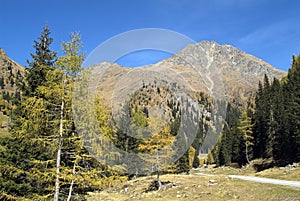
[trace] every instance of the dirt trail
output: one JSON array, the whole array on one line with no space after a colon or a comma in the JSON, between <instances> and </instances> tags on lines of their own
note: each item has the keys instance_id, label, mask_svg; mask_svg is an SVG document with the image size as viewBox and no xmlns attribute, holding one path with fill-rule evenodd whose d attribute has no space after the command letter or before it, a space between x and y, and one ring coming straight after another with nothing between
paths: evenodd
<instances>
[{"instance_id":1,"label":"dirt trail","mask_svg":"<svg viewBox=\"0 0 300 201\"><path fill-rule=\"evenodd\" d=\"M236 179L240 179L250 181L262 183L266 183L280 185L295 187L300 188L300 181L292 181L284 180L274 179L258 177L251 176L233 175L229 175L230 178Z\"/></svg>"}]
</instances>

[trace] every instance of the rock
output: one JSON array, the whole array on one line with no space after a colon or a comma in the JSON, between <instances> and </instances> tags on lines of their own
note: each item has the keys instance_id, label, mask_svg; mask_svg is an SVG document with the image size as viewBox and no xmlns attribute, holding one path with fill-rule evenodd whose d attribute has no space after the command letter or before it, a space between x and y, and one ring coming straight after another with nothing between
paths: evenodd
<instances>
[{"instance_id":1,"label":"rock","mask_svg":"<svg viewBox=\"0 0 300 201\"><path fill-rule=\"evenodd\" d=\"M217 181L213 179L209 180L209 183L216 183Z\"/></svg>"},{"instance_id":2,"label":"rock","mask_svg":"<svg viewBox=\"0 0 300 201\"><path fill-rule=\"evenodd\" d=\"M209 185L217 185L217 181L213 179L209 180Z\"/></svg>"}]
</instances>

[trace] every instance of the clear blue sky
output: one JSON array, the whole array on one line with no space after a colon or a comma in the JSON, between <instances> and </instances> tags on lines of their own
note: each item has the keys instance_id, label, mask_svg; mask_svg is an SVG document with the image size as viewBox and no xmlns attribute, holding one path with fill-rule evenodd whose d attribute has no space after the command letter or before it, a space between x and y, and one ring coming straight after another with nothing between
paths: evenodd
<instances>
[{"instance_id":1,"label":"clear blue sky","mask_svg":"<svg viewBox=\"0 0 300 201\"><path fill-rule=\"evenodd\" d=\"M286 70L290 67L292 54L300 55L300 0L294 0L193 0L110 0L106 1L102 0L0 0L0 47L4 49L10 57L22 65L26 65L26 59L30 59L30 55L34 50L32 46L34 41L39 36L43 26L47 23L51 29L54 40L52 48L61 54L60 45L62 41L67 41L71 32L79 31L82 37L83 51L88 54L100 44L111 37L126 31L143 28L160 28L173 30L183 34L198 42L205 40L213 40L221 44L229 44L266 61L275 67ZM153 54L157 58L167 56L167 54Z\"/></svg>"}]
</instances>

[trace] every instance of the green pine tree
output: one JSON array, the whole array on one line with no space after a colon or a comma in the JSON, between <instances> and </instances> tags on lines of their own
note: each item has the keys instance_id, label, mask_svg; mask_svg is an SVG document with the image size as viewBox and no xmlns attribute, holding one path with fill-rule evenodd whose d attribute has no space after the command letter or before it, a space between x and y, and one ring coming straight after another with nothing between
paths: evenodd
<instances>
[{"instance_id":1,"label":"green pine tree","mask_svg":"<svg viewBox=\"0 0 300 201\"><path fill-rule=\"evenodd\" d=\"M272 102L271 107L271 112L272 110L271 117L272 121L271 122L271 132L273 137L272 144L272 154L275 161L280 165L285 165L288 163L289 159L289 155L292 153L289 146L291 142L290 136L288 134L288 128L287 115L285 107L285 99L287 98L284 94L283 89L278 79L274 78L273 82L271 86L272 97L271 98Z\"/></svg>"},{"instance_id":2,"label":"green pine tree","mask_svg":"<svg viewBox=\"0 0 300 201\"><path fill-rule=\"evenodd\" d=\"M300 112L300 56L293 56L293 60L292 67L289 71L287 77L287 81L284 85L283 87L285 95L288 98L286 102L287 112L287 119L289 128L288 129L290 138L291 138L289 147L294 151L288 156L290 157L289 161L291 162L300 161L300 118L299 120Z\"/></svg>"},{"instance_id":3,"label":"green pine tree","mask_svg":"<svg viewBox=\"0 0 300 201\"><path fill-rule=\"evenodd\" d=\"M49 27L46 25L43 29L42 33L37 41L35 39L34 44L35 54L31 54L32 60L33 61L27 61L29 67L25 73L25 77L26 83L24 83L23 93L27 96L37 95L35 91L38 87L42 85L47 81L46 77L47 73L49 70L53 70L54 68L53 64L55 63L56 57L56 52L50 49L50 46L54 39L50 37L50 32L51 34Z\"/></svg>"}]
</instances>

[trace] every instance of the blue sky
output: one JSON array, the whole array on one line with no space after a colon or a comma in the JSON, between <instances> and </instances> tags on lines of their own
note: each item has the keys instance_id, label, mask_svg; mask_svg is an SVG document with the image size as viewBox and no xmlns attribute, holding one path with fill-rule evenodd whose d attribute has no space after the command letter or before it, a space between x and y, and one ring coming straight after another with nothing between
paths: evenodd
<instances>
[{"instance_id":1,"label":"blue sky","mask_svg":"<svg viewBox=\"0 0 300 201\"><path fill-rule=\"evenodd\" d=\"M148 28L156 28L169 29L185 35L198 42L205 40L213 40L221 44L229 44L266 61L275 67L286 70L290 67L292 54L300 55L300 0L206 0L128 0L111 0L107 1L99 0L0 0L0 47L4 49L10 57L22 65L26 65L26 59L30 59L30 55L34 50L32 46L34 41L38 38L43 26L47 23L51 29L54 40L52 48L61 54L60 47L61 42L68 40L71 32L79 31L82 37L83 51L88 54L101 43L118 34L135 29ZM124 65L141 65L159 60L170 55L150 52L149 53L138 53L134 56L129 56L119 60Z\"/></svg>"}]
</instances>

